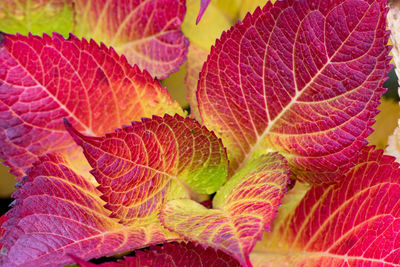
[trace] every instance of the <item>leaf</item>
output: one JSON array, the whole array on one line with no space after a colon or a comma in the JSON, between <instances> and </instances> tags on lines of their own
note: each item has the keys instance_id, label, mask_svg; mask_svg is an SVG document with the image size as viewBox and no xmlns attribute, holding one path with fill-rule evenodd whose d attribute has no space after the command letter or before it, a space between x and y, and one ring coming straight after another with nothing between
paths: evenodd
<instances>
[{"instance_id":1,"label":"leaf","mask_svg":"<svg viewBox=\"0 0 400 267\"><path fill-rule=\"evenodd\" d=\"M207 58L208 52L207 50L204 50L195 45L191 44L188 51L187 71L186 75L185 80L187 91L187 98L190 104L191 112L191 117L192 117L201 122L201 117L199 112L196 94L196 90L200 72L202 68L203 64Z\"/></svg>"},{"instance_id":2,"label":"leaf","mask_svg":"<svg viewBox=\"0 0 400 267\"><path fill-rule=\"evenodd\" d=\"M226 153L220 139L193 120L176 115L173 117L166 114L163 118L155 116L151 119L142 119L142 122L133 122L131 126L127 126L103 137L89 137L81 134L66 121L67 129L78 145L83 148L85 155L93 169L91 172L100 185L98 188L103 194L101 198L107 202L106 208L112 211L111 217L119 218L124 223L130 220L148 216L159 211L163 203L172 199L186 197L196 197L196 194L212 194L225 182L227 174L227 164Z\"/></svg>"},{"instance_id":3,"label":"leaf","mask_svg":"<svg viewBox=\"0 0 400 267\"><path fill-rule=\"evenodd\" d=\"M201 0L200 5L200 10L198 16L196 20L196 26L199 23L210 2L212 0Z\"/></svg>"},{"instance_id":4,"label":"leaf","mask_svg":"<svg viewBox=\"0 0 400 267\"><path fill-rule=\"evenodd\" d=\"M15 176L10 173L9 172L9 168L0 163L0 198L9 198L14 190L15 192L15 188L14 186L17 181L15 177Z\"/></svg>"},{"instance_id":5,"label":"leaf","mask_svg":"<svg viewBox=\"0 0 400 267\"><path fill-rule=\"evenodd\" d=\"M239 19L242 20L247 14L248 13L253 13L257 7L259 7L261 8L265 6L267 2L271 2L273 4L277 1L275 0L242 0L241 3L241 5L239 11Z\"/></svg>"},{"instance_id":6,"label":"leaf","mask_svg":"<svg viewBox=\"0 0 400 267\"><path fill-rule=\"evenodd\" d=\"M398 162L400 158L400 126L397 126L394 131L392 135L388 137L388 145L385 151L387 153L385 154L391 155L395 157ZM400 125L400 118L398 121L398 125Z\"/></svg>"},{"instance_id":7,"label":"leaf","mask_svg":"<svg viewBox=\"0 0 400 267\"><path fill-rule=\"evenodd\" d=\"M2 34L0 40L0 156L11 169L12 173L21 178L26 168L41 155L50 152L68 153L69 159L79 165L86 161L65 129L61 118L66 117L81 131L94 135L100 135L132 120L137 120L145 116L183 113L178 104L173 102L164 88L145 71L141 72L137 66L131 67L125 59L103 45L99 46L93 41L80 40L71 35L68 41L56 33L51 37L44 35L43 37Z\"/></svg>"},{"instance_id":8,"label":"leaf","mask_svg":"<svg viewBox=\"0 0 400 267\"><path fill-rule=\"evenodd\" d=\"M367 139L369 143L378 146L376 147L382 149L386 147L388 143L388 139L395 129L397 125L397 120L400 119L400 108L399 103L397 103L391 99L381 98L381 104L377 107L380 112L375 118L376 121L374 125L373 124L374 131Z\"/></svg>"},{"instance_id":9,"label":"leaf","mask_svg":"<svg viewBox=\"0 0 400 267\"><path fill-rule=\"evenodd\" d=\"M72 1L64 0L2 0L2 4L0 6L0 31L1 31L13 34L18 33L25 35L29 33L37 34L57 32L65 36L72 32L74 21L74 10Z\"/></svg>"},{"instance_id":10,"label":"leaf","mask_svg":"<svg viewBox=\"0 0 400 267\"><path fill-rule=\"evenodd\" d=\"M399 16L400 10L400 3L397 1L387 1L390 3L388 3L390 8L387 16L388 26L388 27L391 31L390 39L392 42L391 46L393 46L392 50L393 58L394 63L396 66L395 70L397 77L400 77L400 73L399 69L400 65L400 20Z\"/></svg>"},{"instance_id":11,"label":"leaf","mask_svg":"<svg viewBox=\"0 0 400 267\"><path fill-rule=\"evenodd\" d=\"M147 250L135 252L136 256L134 257L125 257L125 259L114 262L105 263L98 265L86 262L78 258L74 257L80 267L92 267L96 266L109 267L116 267L155 266L161 267L164 266L196 266L219 267L239 267L240 265L235 259L220 251L209 248L204 249L202 247L192 243L167 243L160 246L154 246Z\"/></svg>"},{"instance_id":12,"label":"leaf","mask_svg":"<svg viewBox=\"0 0 400 267\"><path fill-rule=\"evenodd\" d=\"M138 223L124 226L108 216L109 212L103 207L104 203L100 198L100 193L93 184L74 172L62 156L48 155L40 157L40 161L27 171L28 175L22 180L19 190L14 193L15 202L12 209L5 214L10 219L2 226L6 231L0 242L4 244L0 261L0 266L62 266L74 262L67 254L73 254L84 259L106 256L124 252L128 250L143 247L176 237L163 229L156 218L149 218Z\"/></svg>"},{"instance_id":13,"label":"leaf","mask_svg":"<svg viewBox=\"0 0 400 267\"><path fill-rule=\"evenodd\" d=\"M244 266L250 266L249 255L257 241L261 240L263 232L269 230L270 224L274 218L278 207L285 192L288 181L289 168L283 157L276 153L270 153L250 162L221 188L217 193L213 201L213 209L208 209L198 203L188 199L179 199L168 202L163 208L160 215L161 222L168 229L178 233L187 239L225 252L235 258Z\"/></svg>"},{"instance_id":14,"label":"leaf","mask_svg":"<svg viewBox=\"0 0 400 267\"><path fill-rule=\"evenodd\" d=\"M199 9L201 0L188 0L187 3L188 10L187 10L185 18L182 24L182 31L185 35L190 41L190 45L194 44L199 47L208 51L217 38L220 36L223 31L228 29L234 22L230 16L226 16L223 11L217 6L215 0L211 1L207 9L207 11L202 18L200 22L196 26L196 20L199 13ZM234 6L234 2L237 0L225 0L227 5Z\"/></svg>"},{"instance_id":15,"label":"leaf","mask_svg":"<svg viewBox=\"0 0 400 267\"><path fill-rule=\"evenodd\" d=\"M278 265L283 262L290 266L372 266L376 265L387 266L396 266L400 264L400 253L398 241L399 236L400 174L399 164L394 162L393 157L383 155L382 150L375 150L372 146L364 149L356 165L346 174L346 179L335 185L327 186L315 186L308 192L294 212L287 219L283 225L275 230L280 232L278 241L273 246L260 248L252 255L253 266L269 266ZM269 238L268 234L265 238Z\"/></svg>"},{"instance_id":16,"label":"leaf","mask_svg":"<svg viewBox=\"0 0 400 267\"><path fill-rule=\"evenodd\" d=\"M138 1L132 0L112 1L114 0L75 0L77 25L75 30L78 36L82 36L86 38L92 38L99 42L103 42L108 45L113 47L118 53L125 55L130 63L139 65L141 69L145 69L150 72L152 76L156 76L159 80L167 77L172 73L178 70L180 65L186 60L186 56L187 48L189 43L182 33L180 28L186 11L185 0L159 0L155 1L143 0Z\"/></svg>"},{"instance_id":17,"label":"leaf","mask_svg":"<svg viewBox=\"0 0 400 267\"><path fill-rule=\"evenodd\" d=\"M4 215L3 214L0 218L0 238L4 235L5 229L1 228L1 226L9 219ZM4 244L0 243L0 260L1 258L2 250L1 250L3 245Z\"/></svg>"},{"instance_id":18,"label":"leaf","mask_svg":"<svg viewBox=\"0 0 400 267\"><path fill-rule=\"evenodd\" d=\"M376 107L384 90L380 87L390 68L389 64L387 41L388 34L385 29L386 6L384 1L368 1L358 0L318 1L309 0L305 1L277 1L274 6L269 2L262 10L258 9L232 28L218 40L202 70L198 86L197 97L201 116L205 125L220 137L227 148L229 159L232 163L231 172L243 166L251 159L270 149L277 150L287 158L299 179L315 184L332 183L342 178L341 174L351 167L360 150L366 143L365 139L371 132L372 119L377 113Z\"/></svg>"}]
</instances>

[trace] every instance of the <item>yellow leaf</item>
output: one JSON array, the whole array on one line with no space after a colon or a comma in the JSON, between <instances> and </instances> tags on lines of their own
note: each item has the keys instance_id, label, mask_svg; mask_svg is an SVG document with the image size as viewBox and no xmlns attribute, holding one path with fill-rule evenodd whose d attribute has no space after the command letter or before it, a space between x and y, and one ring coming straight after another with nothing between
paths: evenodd
<instances>
[{"instance_id":1,"label":"yellow leaf","mask_svg":"<svg viewBox=\"0 0 400 267\"><path fill-rule=\"evenodd\" d=\"M259 5L261 9L262 8L263 8L268 1L266 0L242 0L241 7L239 13L239 19L242 20L248 12L253 13L253 12ZM276 0L273 0L270 2L275 3Z\"/></svg>"},{"instance_id":2,"label":"yellow leaf","mask_svg":"<svg viewBox=\"0 0 400 267\"><path fill-rule=\"evenodd\" d=\"M220 36L223 31L228 29L234 23L234 18L230 16L230 13L235 13L230 9L226 11L219 9L227 6L231 3L237 2L237 0L227 0L225 4L219 3L224 1L211 1L200 22L197 26L195 22L200 8L200 0L189 0L187 3L187 10L186 15L181 27L184 34L190 40L191 44L194 44L204 49L208 50Z\"/></svg>"},{"instance_id":3,"label":"yellow leaf","mask_svg":"<svg viewBox=\"0 0 400 267\"><path fill-rule=\"evenodd\" d=\"M397 125L397 122L400 117L400 107L398 103L391 99L386 99L382 98L382 102L379 106L380 113L375 117L376 121L374 125L373 124L374 131L367 139L370 143L375 145L379 148L385 148L388 143L388 138L393 132Z\"/></svg>"},{"instance_id":4,"label":"yellow leaf","mask_svg":"<svg viewBox=\"0 0 400 267\"><path fill-rule=\"evenodd\" d=\"M0 177L1 175L0 182L0 198L6 198L10 197L11 193L15 191L14 184L18 182L17 181L15 178L15 176L10 173L9 172L9 168L4 166L5 165L0 164Z\"/></svg>"}]
</instances>

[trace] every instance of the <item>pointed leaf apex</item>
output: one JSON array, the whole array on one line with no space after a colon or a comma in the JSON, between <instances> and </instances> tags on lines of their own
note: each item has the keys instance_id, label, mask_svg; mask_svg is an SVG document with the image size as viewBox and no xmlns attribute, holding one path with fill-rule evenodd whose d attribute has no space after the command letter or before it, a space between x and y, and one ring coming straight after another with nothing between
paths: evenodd
<instances>
[{"instance_id":1,"label":"pointed leaf apex","mask_svg":"<svg viewBox=\"0 0 400 267\"><path fill-rule=\"evenodd\" d=\"M76 143L76 144L81 145L82 145L83 141L84 135L82 135L79 131L74 128L67 118L63 118L64 125L67 131Z\"/></svg>"}]
</instances>

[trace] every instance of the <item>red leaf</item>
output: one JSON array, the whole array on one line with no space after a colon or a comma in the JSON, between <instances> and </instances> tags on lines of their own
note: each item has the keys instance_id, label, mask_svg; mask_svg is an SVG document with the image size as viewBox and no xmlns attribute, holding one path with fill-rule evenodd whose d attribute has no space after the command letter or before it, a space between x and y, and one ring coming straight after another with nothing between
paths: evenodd
<instances>
[{"instance_id":1,"label":"red leaf","mask_svg":"<svg viewBox=\"0 0 400 267\"><path fill-rule=\"evenodd\" d=\"M144 217L159 211L164 202L172 199L188 197L195 197L196 193L201 194L212 194L225 182L227 174L227 164L226 153L220 140L211 132L192 119L182 117L178 115L172 116L167 115L162 118L155 116L151 119L144 119L140 122L133 122L131 126L125 127L103 137L88 137L81 134L66 121L67 129L78 144L82 147L90 165L94 168L91 172L100 185L98 189L103 193L102 197L107 203L106 207L113 212L110 216L119 218L124 223L129 220Z\"/></svg>"},{"instance_id":2,"label":"red leaf","mask_svg":"<svg viewBox=\"0 0 400 267\"><path fill-rule=\"evenodd\" d=\"M10 219L1 226L6 230L0 242L4 244L0 261L0 266L61 266L74 263L67 254L73 254L85 259L90 259L95 257L108 256L157 243L176 237L163 230L158 220L144 221L139 224L124 226L109 217L109 212L103 207L104 203L99 197L100 193L95 186L69 168L67 163L61 156L51 155L45 155L33 167L27 171L28 175L22 181L19 190L14 193L15 203L13 207L6 215Z\"/></svg>"},{"instance_id":3,"label":"red leaf","mask_svg":"<svg viewBox=\"0 0 400 267\"><path fill-rule=\"evenodd\" d=\"M180 234L187 239L201 244L205 246L210 246L223 251L235 258L244 266L250 266L249 255L257 241L261 240L263 232L269 230L271 222L274 218L287 187L289 172L289 168L282 156L276 153L272 153L251 161L239 172L228 181L217 193L213 201L213 209L208 209L196 202L186 199L179 199L168 202L163 208L160 214L160 219L165 227Z\"/></svg>"},{"instance_id":4,"label":"red leaf","mask_svg":"<svg viewBox=\"0 0 400 267\"><path fill-rule=\"evenodd\" d=\"M324 187L314 186L305 196L293 214L289 215L286 221L279 228L278 241L270 247L266 247L264 251L259 249L252 259L254 263L258 262L257 266L269 266L273 263L284 262L291 266L398 266L400 262L399 224L400 220L400 173L399 164L394 162L394 157L382 155L382 150L374 151L372 147L364 149L358 163L348 173L345 180L338 184ZM268 240L269 236L264 237Z\"/></svg>"},{"instance_id":5,"label":"red leaf","mask_svg":"<svg viewBox=\"0 0 400 267\"><path fill-rule=\"evenodd\" d=\"M294 167L293 171L301 179L316 184L331 183L341 178L341 174L351 167L360 150L366 143L365 137L371 133L372 118L377 114L377 105L384 90L381 86L390 68L388 54L386 23L386 0L343 0L327 1L305 0L301 1L277 1L273 6L269 1L262 10L258 9L232 28L218 40L201 71L197 94L200 111L204 124L221 138L228 151L233 170L245 165L249 159L271 148L283 154Z\"/></svg>"},{"instance_id":6,"label":"red leaf","mask_svg":"<svg viewBox=\"0 0 400 267\"><path fill-rule=\"evenodd\" d=\"M131 267L152 266L163 267L186 266L229 267L241 266L235 259L226 254L221 251L210 248L205 249L192 243L167 243L160 246L154 246L147 250L135 252L136 256L134 257L126 257L125 259L114 262L105 263L98 265L92 264L75 257L74 258L80 267L92 267L96 266L109 267Z\"/></svg>"},{"instance_id":7,"label":"red leaf","mask_svg":"<svg viewBox=\"0 0 400 267\"><path fill-rule=\"evenodd\" d=\"M103 45L99 46L92 41L80 40L73 36L66 40L56 33L51 37L44 35L43 37L0 34L0 156L19 178L24 174L23 170L40 156L50 152L60 152L79 163L84 162L78 148L65 130L61 117L67 117L81 131L94 135L100 135L130 121L154 114L164 115L164 113L183 113L178 104L172 102L166 90L145 71L141 71L136 67L130 66L125 59Z\"/></svg>"},{"instance_id":8,"label":"red leaf","mask_svg":"<svg viewBox=\"0 0 400 267\"><path fill-rule=\"evenodd\" d=\"M9 218L5 216L5 214L0 217L0 238L2 237L5 231L5 230L6 229L2 228L1 227L8 219ZM0 258L1 256L1 249L3 245L4 244L0 243Z\"/></svg>"},{"instance_id":9,"label":"red leaf","mask_svg":"<svg viewBox=\"0 0 400 267\"><path fill-rule=\"evenodd\" d=\"M198 16L196 20L196 24L198 24L200 21L209 4L211 0L201 0L200 4L200 8Z\"/></svg>"},{"instance_id":10,"label":"red leaf","mask_svg":"<svg viewBox=\"0 0 400 267\"><path fill-rule=\"evenodd\" d=\"M180 65L186 60L186 54L189 43L181 31L181 24L184 18L186 11L185 0L159 0L155 1L141 0L121 0L117 1L105 0L75 0L76 10L77 30L77 34L87 38L92 38L99 42L103 42L108 45L113 47L118 53L125 55L130 63L139 65L141 69L145 69L149 71L152 76L156 76L160 79L166 78L172 73L178 70Z\"/></svg>"}]
</instances>

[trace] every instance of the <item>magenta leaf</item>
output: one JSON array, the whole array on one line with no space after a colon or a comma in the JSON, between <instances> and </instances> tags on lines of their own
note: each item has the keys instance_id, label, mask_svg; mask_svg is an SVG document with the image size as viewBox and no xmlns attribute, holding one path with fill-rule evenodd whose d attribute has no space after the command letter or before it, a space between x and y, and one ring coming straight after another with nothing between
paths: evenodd
<instances>
[{"instance_id":1,"label":"magenta leaf","mask_svg":"<svg viewBox=\"0 0 400 267\"><path fill-rule=\"evenodd\" d=\"M24 169L29 167L40 156L50 152L61 153L81 169L79 165L86 161L80 153L80 149L65 130L62 120L66 116L80 131L94 135L101 135L115 128L146 116L183 113L178 104L173 102L164 88L147 73L129 65L124 57L118 56L114 51L92 41L80 40L73 36L66 40L56 33L51 37L44 35L43 37L0 34L0 156L16 175L20 178L24 175Z\"/></svg>"},{"instance_id":2,"label":"magenta leaf","mask_svg":"<svg viewBox=\"0 0 400 267\"><path fill-rule=\"evenodd\" d=\"M210 0L201 0L200 4L200 8L198 16L196 20L196 24L198 24L200 21L209 4L212 1Z\"/></svg>"},{"instance_id":3,"label":"magenta leaf","mask_svg":"<svg viewBox=\"0 0 400 267\"><path fill-rule=\"evenodd\" d=\"M52 155L45 155L27 171L28 176L24 177L17 190L12 196L15 200L13 208L5 214L9 219L2 225L4 234L0 241L3 245L0 256L0 266L24 267L31 266L62 266L74 262L67 254L73 254L87 260L93 258L112 255L132 249L140 248L177 238L163 229L157 220L149 220L129 225L122 225L108 216L110 212L102 206L106 203L100 199L100 193L95 186L69 168L68 164L62 156Z\"/></svg>"},{"instance_id":4,"label":"magenta leaf","mask_svg":"<svg viewBox=\"0 0 400 267\"><path fill-rule=\"evenodd\" d=\"M201 116L205 125L220 137L227 148L233 171L245 165L248 160L270 149L279 151L289 162L298 178L316 184L336 182L351 167L361 148L367 143L365 139L372 131L371 126L380 97L384 91L381 86L390 68L387 43L389 34L386 30L386 0L346 0L326 1L305 0L301 1L278 1L273 5L269 1L262 10L260 8L222 35L213 48L201 72L197 95Z\"/></svg>"},{"instance_id":5,"label":"magenta leaf","mask_svg":"<svg viewBox=\"0 0 400 267\"><path fill-rule=\"evenodd\" d=\"M96 266L109 267L133 267L152 266L163 267L186 266L229 267L239 267L240 265L235 259L224 253L218 250L215 250L211 248L204 248L201 246L191 243L167 243L160 246L154 246L142 251L135 251L136 257L127 257L122 260L118 260L117 262L109 262L98 265L86 262L78 258L73 257L79 265L81 267L92 267Z\"/></svg>"}]
</instances>

